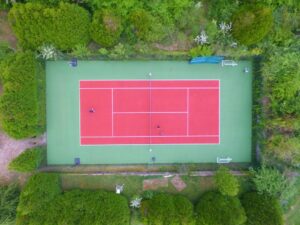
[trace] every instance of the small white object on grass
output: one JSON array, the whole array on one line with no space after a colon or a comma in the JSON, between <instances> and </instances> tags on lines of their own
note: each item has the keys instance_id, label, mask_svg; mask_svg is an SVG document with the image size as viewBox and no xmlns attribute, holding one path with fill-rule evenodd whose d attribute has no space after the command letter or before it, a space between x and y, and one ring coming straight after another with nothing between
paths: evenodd
<instances>
[{"instance_id":1,"label":"small white object on grass","mask_svg":"<svg viewBox=\"0 0 300 225\"><path fill-rule=\"evenodd\" d=\"M118 183L116 186L116 194L121 194L119 193L123 192L124 186L124 184L119 185Z\"/></svg>"},{"instance_id":2,"label":"small white object on grass","mask_svg":"<svg viewBox=\"0 0 300 225\"><path fill-rule=\"evenodd\" d=\"M135 208L140 208L141 204L142 198L137 197L135 198L134 199L130 201L130 207Z\"/></svg>"}]
</instances>

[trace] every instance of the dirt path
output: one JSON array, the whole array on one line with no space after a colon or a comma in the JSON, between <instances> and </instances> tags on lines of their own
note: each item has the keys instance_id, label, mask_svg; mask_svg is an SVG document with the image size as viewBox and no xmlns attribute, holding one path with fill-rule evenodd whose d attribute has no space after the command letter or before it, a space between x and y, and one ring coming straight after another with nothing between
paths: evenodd
<instances>
[{"instance_id":1,"label":"dirt path","mask_svg":"<svg viewBox=\"0 0 300 225\"><path fill-rule=\"evenodd\" d=\"M43 135L37 138L33 138L21 140L15 140L0 132L0 183L7 183L16 180L20 181L22 183L26 177L26 175L12 172L8 171L7 167L10 161L17 156L26 149L29 148L36 146L43 145L47 142L46 141L45 135Z\"/></svg>"},{"instance_id":2,"label":"dirt path","mask_svg":"<svg viewBox=\"0 0 300 225\"><path fill-rule=\"evenodd\" d=\"M12 48L16 48L17 44L17 41L7 20L7 12L5 11L0 11L0 41L7 41L10 45Z\"/></svg>"}]
</instances>

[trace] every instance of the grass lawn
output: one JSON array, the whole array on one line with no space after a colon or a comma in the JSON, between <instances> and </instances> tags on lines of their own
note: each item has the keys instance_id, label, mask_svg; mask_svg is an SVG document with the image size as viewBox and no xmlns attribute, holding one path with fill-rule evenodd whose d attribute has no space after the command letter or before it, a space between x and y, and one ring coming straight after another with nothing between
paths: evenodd
<instances>
[{"instance_id":1,"label":"grass lawn","mask_svg":"<svg viewBox=\"0 0 300 225\"><path fill-rule=\"evenodd\" d=\"M124 184L124 190L123 195L130 199L133 195L137 195L143 193L143 180L147 179L160 178L162 177L148 176L144 177L140 176L132 176L110 175L89 175L67 174L61 174L62 182L62 186L64 190L76 188L87 189L103 189L109 191L115 191L115 184ZM195 203L204 192L215 189L215 185L212 177L200 177L182 176L181 178L183 179L187 186L183 191L179 192L175 189L170 181L173 178L169 178L169 182L168 187L161 188L157 189L157 191L175 194L181 194L185 196ZM248 178L243 177L239 178L241 185L241 192L243 192L249 188Z\"/></svg>"},{"instance_id":2,"label":"grass lawn","mask_svg":"<svg viewBox=\"0 0 300 225\"><path fill-rule=\"evenodd\" d=\"M286 212L284 216L285 220L285 224L288 225L299 225L300 223L300 178L298 178L295 185L298 191L298 195L291 199L290 200L292 205L288 211Z\"/></svg>"},{"instance_id":3,"label":"grass lawn","mask_svg":"<svg viewBox=\"0 0 300 225\"><path fill-rule=\"evenodd\" d=\"M300 198L298 198L297 202L295 204L288 213L286 213L285 217L286 225L299 225L300 223Z\"/></svg>"}]
</instances>

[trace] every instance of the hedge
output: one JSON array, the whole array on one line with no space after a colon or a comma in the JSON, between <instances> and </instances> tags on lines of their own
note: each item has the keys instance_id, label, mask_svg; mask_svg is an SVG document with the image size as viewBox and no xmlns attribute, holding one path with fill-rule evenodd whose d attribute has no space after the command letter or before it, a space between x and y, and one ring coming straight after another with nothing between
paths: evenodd
<instances>
[{"instance_id":1,"label":"hedge","mask_svg":"<svg viewBox=\"0 0 300 225\"><path fill-rule=\"evenodd\" d=\"M112 11L108 10L99 10L94 13L93 18L91 25L91 36L94 41L99 44L103 47L111 47L118 43L121 33L123 29L121 22L121 18L115 15Z\"/></svg>"},{"instance_id":2,"label":"hedge","mask_svg":"<svg viewBox=\"0 0 300 225\"><path fill-rule=\"evenodd\" d=\"M41 64L37 62L34 54L30 52L20 52L16 54L11 55L2 61L0 68L0 78L3 85L3 93L0 97L0 118L3 130L10 136L18 139L36 136L44 132L45 128L45 83L44 76L45 76L43 68Z\"/></svg>"},{"instance_id":3,"label":"hedge","mask_svg":"<svg viewBox=\"0 0 300 225\"><path fill-rule=\"evenodd\" d=\"M251 192L243 195L241 199L242 204L244 208L248 219L246 225L281 225L283 224L283 220L282 213L278 200L272 197L270 197L266 195L259 195L259 194L255 192Z\"/></svg>"},{"instance_id":4,"label":"hedge","mask_svg":"<svg viewBox=\"0 0 300 225\"><path fill-rule=\"evenodd\" d=\"M90 39L89 35L90 17L89 12L75 4L64 3L62 2L56 7L45 7L45 5L37 3L15 4L9 13L9 20L12 25L13 30L17 37L20 45L25 49L29 49L36 50L44 44L51 44L61 50L69 50L79 44L86 45Z\"/></svg>"},{"instance_id":5,"label":"hedge","mask_svg":"<svg viewBox=\"0 0 300 225\"><path fill-rule=\"evenodd\" d=\"M142 201L141 212L143 218L148 224L155 225L175 225L180 224L184 225L193 224L194 220L193 215L193 206L191 202L186 198L182 196L174 196L167 194L161 194L154 195L153 199Z\"/></svg>"},{"instance_id":6,"label":"hedge","mask_svg":"<svg viewBox=\"0 0 300 225\"><path fill-rule=\"evenodd\" d=\"M34 171L40 167L41 163L45 161L46 155L46 149L41 147L35 147L37 148L28 149L23 152L17 157L10 162L9 166L9 170L11 170L19 172L30 172Z\"/></svg>"},{"instance_id":7,"label":"hedge","mask_svg":"<svg viewBox=\"0 0 300 225\"><path fill-rule=\"evenodd\" d=\"M127 199L123 196L112 193L101 191L73 190L74 191L69 191L60 196L56 201L52 203L52 207L59 208L59 212L57 218L56 224L81 225L91 224L96 225L129 225L130 219L130 211L128 205Z\"/></svg>"},{"instance_id":8,"label":"hedge","mask_svg":"<svg viewBox=\"0 0 300 225\"><path fill-rule=\"evenodd\" d=\"M224 196L217 192L206 192L201 198L199 202L196 207L196 213L197 217L196 222L197 225L240 225L245 223L247 218L246 217L245 212L238 198L234 197Z\"/></svg>"},{"instance_id":9,"label":"hedge","mask_svg":"<svg viewBox=\"0 0 300 225\"><path fill-rule=\"evenodd\" d=\"M129 225L130 217L130 212L127 200L125 197L112 193L100 191L73 190L62 193L59 175L55 174L39 173L32 176L26 184L21 193L20 200L17 211L17 225L26 225L30 224L45 225L63 224L74 225L85 225L89 224L98 225Z\"/></svg>"},{"instance_id":10,"label":"hedge","mask_svg":"<svg viewBox=\"0 0 300 225\"><path fill-rule=\"evenodd\" d=\"M28 181L22 191L20 197L20 202L17 209L17 218L16 225L39 224L39 225L43 224L44 219L48 216L55 217L57 212L50 214L49 207L55 198L60 195L61 192L59 175L55 174L38 173L30 177Z\"/></svg>"},{"instance_id":11,"label":"hedge","mask_svg":"<svg viewBox=\"0 0 300 225\"><path fill-rule=\"evenodd\" d=\"M270 31L272 28L273 22L272 9L261 5L253 4L251 5L246 5L242 6L236 14L232 18L233 24L233 28L232 33L234 38L240 43L246 45L250 45L255 44L262 40Z\"/></svg>"}]
</instances>

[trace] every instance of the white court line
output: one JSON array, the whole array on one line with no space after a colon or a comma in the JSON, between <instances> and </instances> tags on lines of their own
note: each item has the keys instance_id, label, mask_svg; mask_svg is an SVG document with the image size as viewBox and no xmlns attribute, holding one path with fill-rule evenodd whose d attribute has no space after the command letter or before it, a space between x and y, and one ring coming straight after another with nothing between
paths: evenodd
<instances>
[{"instance_id":1,"label":"white court line","mask_svg":"<svg viewBox=\"0 0 300 225\"><path fill-rule=\"evenodd\" d=\"M219 83L219 133L218 131L219 135L219 143L220 145L221 137L221 90L220 79L218 83Z\"/></svg>"},{"instance_id":2,"label":"white court line","mask_svg":"<svg viewBox=\"0 0 300 225\"><path fill-rule=\"evenodd\" d=\"M217 137L220 135L187 135L189 136L185 135L168 135L170 136L166 135L150 136L151 135L145 136L118 136L114 135L116 136L81 136L81 138L141 138L158 137L162 138L169 137L185 137L187 138L192 137L190 138L197 137Z\"/></svg>"},{"instance_id":3,"label":"white court line","mask_svg":"<svg viewBox=\"0 0 300 225\"><path fill-rule=\"evenodd\" d=\"M190 93L188 88L187 91L187 123L186 121L187 125L187 135L189 135L189 97Z\"/></svg>"},{"instance_id":4,"label":"white court line","mask_svg":"<svg viewBox=\"0 0 300 225\"><path fill-rule=\"evenodd\" d=\"M113 112L113 114L186 114L189 112L149 112L151 111L147 112L148 111L144 112Z\"/></svg>"},{"instance_id":5,"label":"white court line","mask_svg":"<svg viewBox=\"0 0 300 225\"><path fill-rule=\"evenodd\" d=\"M114 136L114 90L112 88L111 92L112 91L111 95L112 93L112 136Z\"/></svg>"},{"instance_id":6,"label":"white court line","mask_svg":"<svg viewBox=\"0 0 300 225\"><path fill-rule=\"evenodd\" d=\"M219 87L150 87L128 87L124 88L120 87L115 87L111 88L105 87L106 88L102 87L104 88L79 88L82 90L108 90L112 89L119 90L147 90L149 89L154 90L152 89L161 90L178 90L195 89L200 89L198 90L205 89L203 90L210 89L219 89Z\"/></svg>"},{"instance_id":7,"label":"white court line","mask_svg":"<svg viewBox=\"0 0 300 225\"><path fill-rule=\"evenodd\" d=\"M143 81L147 82L149 80L145 78L146 79L112 79L92 80L94 79L88 80L79 80L81 83L81 81L86 82L93 81L102 82L111 81L115 82L122 81L122 82L124 81L128 82L126 81L133 81L138 82ZM171 81L176 82L177 80L182 81L186 81L184 80L189 81L218 81L221 79L185 79L187 78L183 79L179 79L175 78L176 79L150 79L153 81ZM145 74L145 76L149 76L147 75Z\"/></svg>"}]
</instances>

